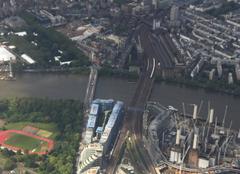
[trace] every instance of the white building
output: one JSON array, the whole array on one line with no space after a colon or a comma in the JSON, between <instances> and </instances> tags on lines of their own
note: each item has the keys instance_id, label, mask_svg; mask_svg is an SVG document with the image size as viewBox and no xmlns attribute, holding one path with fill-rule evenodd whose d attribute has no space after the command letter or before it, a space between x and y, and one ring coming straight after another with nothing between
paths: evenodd
<instances>
[{"instance_id":1,"label":"white building","mask_svg":"<svg viewBox=\"0 0 240 174\"><path fill-rule=\"evenodd\" d=\"M12 53L4 46L1 46L0 44L0 62L4 62L12 60L13 61L17 60L16 59L16 56Z\"/></svg>"},{"instance_id":2,"label":"white building","mask_svg":"<svg viewBox=\"0 0 240 174\"><path fill-rule=\"evenodd\" d=\"M72 40L76 41L80 41L80 42L89 37L93 35L93 34L97 34L100 33L100 32L102 28L101 26L95 27L90 24L88 25L82 26L77 28L77 31L81 33L81 34L71 38Z\"/></svg>"},{"instance_id":3,"label":"white building","mask_svg":"<svg viewBox=\"0 0 240 174\"><path fill-rule=\"evenodd\" d=\"M33 64L36 63L35 60L34 60L29 56L27 54L23 54L22 53L21 58L29 64Z\"/></svg>"}]
</instances>

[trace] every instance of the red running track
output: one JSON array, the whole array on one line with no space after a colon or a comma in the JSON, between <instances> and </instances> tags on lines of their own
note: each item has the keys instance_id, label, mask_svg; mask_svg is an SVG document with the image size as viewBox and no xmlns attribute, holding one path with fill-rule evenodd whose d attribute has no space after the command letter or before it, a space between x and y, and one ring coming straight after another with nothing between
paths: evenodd
<instances>
[{"instance_id":1,"label":"red running track","mask_svg":"<svg viewBox=\"0 0 240 174\"><path fill-rule=\"evenodd\" d=\"M54 145L54 141L46 138L42 137L26 132L19 130L7 130L5 131L0 131L0 145L10 150L17 151L19 150L24 151L24 149L17 147L6 144L5 145L5 141L9 138L10 138L10 137L12 133L19 134L27 136L44 141L48 143L48 152L44 151L45 152L35 152L29 151L29 154L33 154L44 155L51 151L52 149L53 151Z\"/></svg>"}]
</instances>

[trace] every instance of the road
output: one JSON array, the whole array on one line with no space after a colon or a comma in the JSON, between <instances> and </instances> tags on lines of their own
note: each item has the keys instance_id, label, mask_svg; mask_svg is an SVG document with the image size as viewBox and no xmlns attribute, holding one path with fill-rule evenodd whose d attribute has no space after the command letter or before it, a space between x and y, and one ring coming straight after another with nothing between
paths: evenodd
<instances>
[{"instance_id":1,"label":"road","mask_svg":"<svg viewBox=\"0 0 240 174\"><path fill-rule=\"evenodd\" d=\"M98 76L98 72L97 67L93 66L91 68L90 76L89 74L89 79L86 92L84 102L85 110L87 110L90 106L90 105L92 102L94 97L96 86Z\"/></svg>"},{"instance_id":2,"label":"road","mask_svg":"<svg viewBox=\"0 0 240 174\"><path fill-rule=\"evenodd\" d=\"M129 152L130 156L134 156L135 153L139 154L140 158L136 162L133 158L131 161L136 170L140 171L145 174L149 173L154 174L156 173L155 168L149 156L147 151L144 147L142 140L142 119L143 111L140 109L128 109L125 116L123 125L118 139L116 143L115 149L114 149L111 157L108 163L108 166L105 173L110 174L114 174L116 170L119 161L121 157L121 153L123 149L127 139L130 138L131 140L132 148ZM137 85L134 96L133 97L128 108L144 108L146 103L149 99L154 82L154 75L156 70L160 68L160 63L153 57L153 53L152 48L149 44L143 44L144 53L143 54L143 58L142 63L143 61L142 69ZM145 42L151 34L151 31L143 25L143 26L139 28L139 33L141 44Z\"/></svg>"}]
</instances>

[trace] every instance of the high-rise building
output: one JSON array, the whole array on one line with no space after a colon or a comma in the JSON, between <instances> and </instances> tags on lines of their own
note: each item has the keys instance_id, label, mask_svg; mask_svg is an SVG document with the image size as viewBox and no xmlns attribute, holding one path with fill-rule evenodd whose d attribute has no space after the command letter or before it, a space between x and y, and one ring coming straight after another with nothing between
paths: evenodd
<instances>
[{"instance_id":1,"label":"high-rise building","mask_svg":"<svg viewBox=\"0 0 240 174\"><path fill-rule=\"evenodd\" d=\"M86 174L91 173L98 174L100 169L102 165L102 156L107 156L113 147L118 133L119 127L123 119L123 102L119 101L115 102L114 100L97 99L92 102L91 107L89 111L88 119L85 133L83 146L81 146L81 154L79 159L78 172L76 173Z\"/></svg>"},{"instance_id":2,"label":"high-rise building","mask_svg":"<svg viewBox=\"0 0 240 174\"><path fill-rule=\"evenodd\" d=\"M177 26L179 23L179 7L177 5L173 5L170 12L170 22L172 26Z\"/></svg>"}]
</instances>

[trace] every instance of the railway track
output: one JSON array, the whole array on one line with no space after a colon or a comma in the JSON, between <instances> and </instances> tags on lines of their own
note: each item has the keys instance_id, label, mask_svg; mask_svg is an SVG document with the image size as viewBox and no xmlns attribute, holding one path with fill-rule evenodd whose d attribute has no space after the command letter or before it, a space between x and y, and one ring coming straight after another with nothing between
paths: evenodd
<instances>
[{"instance_id":1,"label":"railway track","mask_svg":"<svg viewBox=\"0 0 240 174\"><path fill-rule=\"evenodd\" d=\"M132 148L128 152L130 156L134 157L135 154L139 154L138 157L142 159L133 160L133 158L131 162L137 171L141 171L141 173L146 174L156 174L155 168L147 151L143 145L142 138L142 121L143 111L139 110L127 110L121 132L117 141L105 173L110 174L114 174L116 170L122 150L127 138L131 139ZM144 107L150 96L154 82L154 75L156 67L158 63L154 57L155 55L152 49L150 42L148 38L151 33L149 32L147 27L143 25L143 26L139 28L138 34L140 37L140 42L142 43L144 52L143 51L142 69L137 85L135 92L128 108L144 108Z\"/></svg>"}]
</instances>

